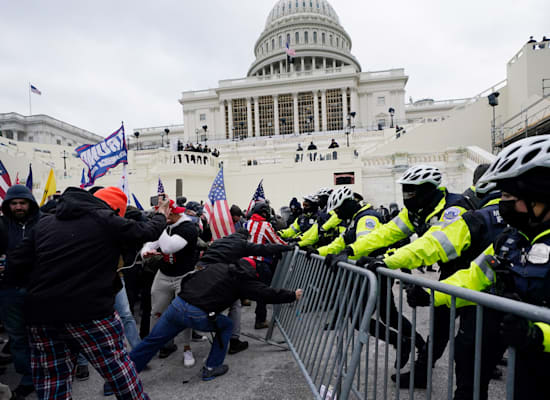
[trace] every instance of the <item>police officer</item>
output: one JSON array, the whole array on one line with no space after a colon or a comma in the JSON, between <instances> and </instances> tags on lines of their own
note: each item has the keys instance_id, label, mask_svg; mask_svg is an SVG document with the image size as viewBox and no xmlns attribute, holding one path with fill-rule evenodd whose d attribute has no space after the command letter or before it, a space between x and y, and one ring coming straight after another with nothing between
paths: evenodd
<instances>
[{"instance_id":1,"label":"police officer","mask_svg":"<svg viewBox=\"0 0 550 400\"><path fill-rule=\"evenodd\" d=\"M303 209L303 213L295 219L293 223L289 227L278 232L280 237L284 239L291 239L296 238L310 229L317 219L319 210L319 201L316 195L306 195L302 204Z\"/></svg>"},{"instance_id":2,"label":"police officer","mask_svg":"<svg viewBox=\"0 0 550 400\"><path fill-rule=\"evenodd\" d=\"M408 169L398 181L402 185L403 193L404 207L398 215L391 221L378 229L370 235L360 238L350 246L355 256L367 256L379 249L388 247L416 233L420 237L435 226L442 225L452 221L469 209L470 205L462 195L448 192L446 188L441 186L442 175L438 168L426 165L417 165ZM449 336L449 323L450 315L449 310L439 309L434 316L434 335L433 360L438 360L444 352ZM415 370L415 387L423 388L427 387L427 376L428 350L426 345L419 355ZM459 263L450 261L441 272L440 279L446 278L459 268ZM408 375L402 375L401 385L408 387Z\"/></svg>"},{"instance_id":3,"label":"police officer","mask_svg":"<svg viewBox=\"0 0 550 400\"><path fill-rule=\"evenodd\" d=\"M455 220L444 225L437 225L433 227L421 237L415 241L394 251L387 253L383 261L375 259L360 259L357 264L364 264L371 263L370 268L380 266L392 269L404 268L411 269L440 262L444 270L449 265L449 261L456 260L455 264L459 264L465 268L480 253L506 228L507 224L501 217L499 211L500 191L495 190L496 185L483 183L476 187L476 196L484 196L480 201L481 210L473 210L467 212ZM475 330L469 329L475 321L475 308L468 307L460 311L461 323L461 328L456 340L456 351L455 355L457 379L457 391L463 391L471 394L473 385L473 368L475 344L474 340ZM427 379L426 370L427 365L425 356L419 358L419 366L415 375L415 383L417 387L424 387ZM400 384L404 387L408 387L410 374L406 373L401 376ZM391 378L395 381L395 375Z\"/></svg>"},{"instance_id":4,"label":"police officer","mask_svg":"<svg viewBox=\"0 0 550 400\"><path fill-rule=\"evenodd\" d=\"M550 135L522 139L506 147L492 164L481 181L494 182L502 192L499 208L502 218L511 225L471 264L468 270L459 271L442 282L479 291L485 291L496 295L514 298L533 305L548 307L550 298ZM530 321L520 316L492 311L485 314L483 337L482 371L491 371L498 361L504 346L516 346L515 398L548 398L547 368L550 363L550 324ZM436 291L434 299L436 307L450 304L450 296ZM490 376L481 373L481 399L486 399ZM420 305L426 304L427 292L415 290L412 297ZM457 307L472 304L464 300L457 299ZM473 234L471 240L477 240Z\"/></svg>"}]
</instances>

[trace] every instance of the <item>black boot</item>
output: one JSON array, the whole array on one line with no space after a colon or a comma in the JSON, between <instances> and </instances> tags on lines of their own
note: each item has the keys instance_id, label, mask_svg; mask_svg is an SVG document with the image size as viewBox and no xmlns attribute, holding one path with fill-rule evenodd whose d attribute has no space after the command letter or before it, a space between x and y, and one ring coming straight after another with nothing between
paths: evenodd
<instances>
[{"instance_id":1,"label":"black boot","mask_svg":"<svg viewBox=\"0 0 550 400\"><path fill-rule=\"evenodd\" d=\"M421 354L419 358L415 363L414 378L414 387L421 389L426 389L427 385L427 363ZM400 373L400 388L409 388L410 372ZM391 378L393 382L396 382L396 374L392 374Z\"/></svg>"},{"instance_id":2,"label":"black boot","mask_svg":"<svg viewBox=\"0 0 550 400\"><path fill-rule=\"evenodd\" d=\"M241 341L237 338L231 338L230 341L229 349L228 353L231 354L235 354L245 350L248 348L248 342L246 341Z\"/></svg>"}]
</instances>

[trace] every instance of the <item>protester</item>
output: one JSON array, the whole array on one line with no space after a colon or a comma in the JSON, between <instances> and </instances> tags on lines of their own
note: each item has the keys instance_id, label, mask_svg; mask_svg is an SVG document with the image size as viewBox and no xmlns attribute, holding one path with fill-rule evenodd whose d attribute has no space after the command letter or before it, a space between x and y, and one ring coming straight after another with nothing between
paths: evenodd
<instances>
[{"instance_id":1,"label":"protester","mask_svg":"<svg viewBox=\"0 0 550 400\"><path fill-rule=\"evenodd\" d=\"M13 185L8 190L2 204L3 222L7 231L6 250L7 254L6 261L6 270L3 278L0 282L0 316L10 339L10 347L16 372L22 375L21 381L13 393L24 398L34 391L32 376L29 345L27 337L26 322L24 311L24 304L26 300L26 291L22 288L24 284L19 284L10 278L12 265L10 252L14 251L26 237L30 236L41 215L38 206L31 191L25 185Z\"/></svg>"},{"instance_id":2,"label":"protester","mask_svg":"<svg viewBox=\"0 0 550 400\"><path fill-rule=\"evenodd\" d=\"M119 188L110 187L97 191L105 201L81 189L69 187L62 195L56 208L56 214L43 217L22 243L10 255L15 280L27 287L26 315L28 323L34 385L40 399L71 398L71 378L78 351L82 353L112 388L118 398L133 399L149 399L143 390L141 382L123 346L123 329L120 319L113 309L115 294L122 287L116 271L123 245L128 242L151 240L159 236L166 223L168 212L168 201L161 202L157 214L146 222L138 222L120 217L126 210L127 198Z\"/></svg>"},{"instance_id":3,"label":"protester","mask_svg":"<svg viewBox=\"0 0 550 400\"><path fill-rule=\"evenodd\" d=\"M198 233L191 218L185 214L185 208L177 206L174 201L170 199L170 212L167 219L168 227L155 241L146 243L141 250L141 254L144 259L157 255L162 255L159 269L156 274L151 290L152 309L151 314L151 326L154 326L179 292L182 277L188 272L193 270L196 260L196 250ZM191 368L195 363L195 359L191 349L192 329L184 331L184 365ZM176 343L170 342L161 352L160 357L165 358L177 350Z\"/></svg>"},{"instance_id":4,"label":"protester","mask_svg":"<svg viewBox=\"0 0 550 400\"><path fill-rule=\"evenodd\" d=\"M180 294L173 301L150 333L130 355L136 366L137 370L141 371L161 347L184 329L190 328L210 332L216 332L209 355L202 370L202 380L208 381L226 373L230 367L223 364L233 328L231 320L221 313L238 299L244 297L267 303L289 303L300 299L302 295L302 290L291 291L271 288L261 282L257 278L255 261L249 258L239 260L237 264L218 263L199 268L182 278Z\"/></svg>"}]
</instances>

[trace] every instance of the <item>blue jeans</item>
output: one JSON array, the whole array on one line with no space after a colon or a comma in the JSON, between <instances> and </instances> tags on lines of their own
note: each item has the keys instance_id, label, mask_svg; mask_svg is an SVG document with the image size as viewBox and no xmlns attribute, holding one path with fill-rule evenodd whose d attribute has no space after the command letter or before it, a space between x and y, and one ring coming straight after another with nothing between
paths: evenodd
<instances>
[{"instance_id":1,"label":"blue jeans","mask_svg":"<svg viewBox=\"0 0 550 400\"><path fill-rule=\"evenodd\" d=\"M210 368L214 368L222 365L228 349L228 344L232 333L233 325L231 320L224 315L218 314L216 320L216 324L209 320L207 314L200 309L186 302L177 296L163 313L148 336L143 339L140 344L131 351L130 357L135 364L138 371L142 371L147 364L162 347L167 342L176 336L183 330L187 328L192 328L199 331L208 332L215 332L217 324L218 332L214 340L208 357L206 361L206 366ZM221 338L223 347L220 347L218 333L221 334Z\"/></svg>"},{"instance_id":2,"label":"blue jeans","mask_svg":"<svg viewBox=\"0 0 550 400\"><path fill-rule=\"evenodd\" d=\"M13 356L15 371L23 376L19 384L26 385L33 385L30 361L30 350L24 313L24 309L25 291L21 289L9 288L0 290L0 318L3 322L11 342L11 352Z\"/></svg>"}]
</instances>

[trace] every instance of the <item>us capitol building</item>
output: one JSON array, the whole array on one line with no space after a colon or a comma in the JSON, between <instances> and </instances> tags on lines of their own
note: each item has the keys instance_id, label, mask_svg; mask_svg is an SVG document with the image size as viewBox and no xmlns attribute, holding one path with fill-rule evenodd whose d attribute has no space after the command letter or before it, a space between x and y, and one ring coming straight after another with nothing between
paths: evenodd
<instances>
[{"instance_id":1,"label":"us capitol building","mask_svg":"<svg viewBox=\"0 0 550 400\"><path fill-rule=\"evenodd\" d=\"M405 120L405 85L408 79L402 68L373 72L363 72L360 63L352 54L352 39L341 24L335 11L326 0L279 0L269 14L263 31L255 43L254 50L255 60L249 68L246 78L219 81L219 88L202 91L183 92L180 102L183 106L184 124L189 135L197 131L208 135L210 139L235 139L319 132L340 132L350 123L358 129L390 126L392 117L388 110L393 109L394 123ZM289 64L286 43L297 54Z\"/></svg>"},{"instance_id":2,"label":"us capitol building","mask_svg":"<svg viewBox=\"0 0 550 400\"><path fill-rule=\"evenodd\" d=\"M376 206L394 201L401 202L401 187L395 183L407 166L422 163L439 167L443 173L443 183L452 191L461 192L471 184L472 173L478 164L491 161L499 148L521 137L550 133L550 49L546 41L525 43L506 63L506 75L467 99L405 101L405 87L409 78L403 69L364 71L352 52L352 40L341 24L335 11L326 0L280 0L274 6L254 47L255 58L244 78L219 81L218 88L196 91L184 91L179 99L183 115L183 125L137 128L127 134L129 145L129 187L144 206L155 193L160 176L170 197L185 195L192 200L205 200L215 175L223 164L228 202L246 207L259 181L263 179L266 194L276 208L287 204L290 198L314 192L319 188L347 184ZM0 114L0 157L13 177L26 178L29 162L33 167L35 197L40 198L50 168L54 168L58 189L79 184L83 163L72 155L76 143L99 141L98 136L45 116L23 116L13 113ZM191 142L219 149L220 157L181 150L181 145ZM117 167L96 182L100 185L119 185L121 168ZM498 92L498 104L490 105L487 97ZM338 149L327 149L333 138L341 145ZM316 143L317 150L307 151L309 142Z\"/></svg>"}]
</instances>

